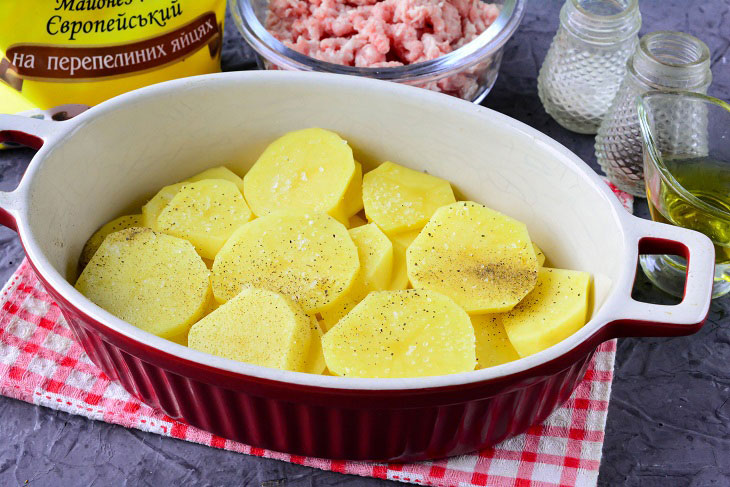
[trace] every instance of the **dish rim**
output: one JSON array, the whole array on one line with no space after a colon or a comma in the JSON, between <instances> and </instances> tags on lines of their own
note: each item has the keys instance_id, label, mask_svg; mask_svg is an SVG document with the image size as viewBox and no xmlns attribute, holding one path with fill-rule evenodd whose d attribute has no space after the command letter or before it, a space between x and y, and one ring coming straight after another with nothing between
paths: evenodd
<instances>
[{"instance_id":1,"label":"dish rim","mask_svg":"<svg viewBox=\"0 0 730 487\"><path fill-rule=\"evenodd\" d=\"M177 359L243 376L295 385L329 389L394 391L399 390L418 390L466 385L500 379L537 368L571 352L618 318L614 312L621 289L633 282L635 263L623 264L618 277L597 313L578 331L564 340L536 354L511 362L479 370L447 375L412 378L348 378L279 370L218 357L186 347L148 333L112 315L83 296L50 264L32 235L29 225L29 188L59 139L73 135L91 121L114 112L118 107L163 95L171 91L190 89L202 84L237 85L241 83L279 82L330 85L334 90L347 83L362 96L369 91L390 91L393 97L418 98L419 103L436 103L445 109L491 119L549 149L570 170L581 175L584 181L602 196L602 200L609 205L625 253L631 236L637 233L631 229L636 225L609 188L592 169L573 153L556 141L527 125L493 110L450 96L414 87L362 77L344 77L336 74L275 71L256 71L211 74L173 80L142 88L110 99L67 121L44 123L57 126L34 156L19 186L13 193L21 203L14 208L10 206L17 223L18 232L31 264L43 282L61 296L77 314L128 339Z\"/></svg>"}]
</instances>

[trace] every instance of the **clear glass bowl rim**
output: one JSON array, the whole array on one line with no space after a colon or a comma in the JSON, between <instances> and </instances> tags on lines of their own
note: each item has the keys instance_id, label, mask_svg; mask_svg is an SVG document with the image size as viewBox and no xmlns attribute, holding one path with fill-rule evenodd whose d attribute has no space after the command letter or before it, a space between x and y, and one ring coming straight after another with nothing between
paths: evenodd
<instances>
[{"instance_id":1,"label":"clear glass bowl rim","mask_svg":"<svg viewBox=\"0 0 730 487\"><path fill-rule=\"evenodd\" d=\"M244 38L258 54L278 66L288 69L346 74L393 81L429 81L472 66L497 53L512 36L523 18L527 0L503 0L499 16L484 32L465 45L447 54L431 60L404 66L376 68L363 68L341 65L318 60L289 48L269 33L256 16L250 0L232 0L231 11L237 27Z\"/></svg>"},{"instance_id":2,"label":"clear glass bowl rim","mask_svg":"<svg viewBox=\"0 0 730 487\"><path fill-rule=\"evenodd\" d=\"M720 99L694 92L682 91L659 91L653 90L637 96L636 101L638 116L645 148L648 152L648 160L656 167L665 183L686 200L702 210L725 220L730 220L730 213L726 212L699 199L681 185L671 173L663 162L663 159L657 147L648 114L645 105L647 100L654 97L677 97L692 98L700 102L713 105L730 113L730 104Z\"/></svg>"}]
</instances>

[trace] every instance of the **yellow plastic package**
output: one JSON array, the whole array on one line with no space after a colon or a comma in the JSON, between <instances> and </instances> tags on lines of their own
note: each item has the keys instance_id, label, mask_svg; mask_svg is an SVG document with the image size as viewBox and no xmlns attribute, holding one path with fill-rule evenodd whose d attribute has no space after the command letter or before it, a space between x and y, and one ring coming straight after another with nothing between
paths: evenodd
<instances>
[{"instance_id":1,"label":"yellow plastic package","mask_svg":"<svg viewBox=\"0 0 730 487\"><path fill-rule=\"evenodd\" d=\"M1 0L0 5L0 80L38 108L45 109L69 103L93 105L118 94L151 84L176 78L219 71L226 0L25 0L21 1Z\"/></svg>"}]
</instances>

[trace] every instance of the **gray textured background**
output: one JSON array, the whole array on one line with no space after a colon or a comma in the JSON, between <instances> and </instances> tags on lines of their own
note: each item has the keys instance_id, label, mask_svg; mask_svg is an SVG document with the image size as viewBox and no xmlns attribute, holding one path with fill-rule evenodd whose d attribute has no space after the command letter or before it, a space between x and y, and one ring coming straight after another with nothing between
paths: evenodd
<instances>
[{"instance_id":1,"label":"gray textured background","mask_svg":"<svg viewBox=\"0 0 730 487\"><path fill-rule=\"evenodd\" d=\"M676 486L730 486L730 318L730 297L714 301L708 321L699 333L691 337L672 339L626 339L619 342L616 371L609 411L599 485ZM322 485L344 485L368 487L399 485L394 482L348 476L214 449L53 411L2 397L0 401L0 485L70 486L103 485L252 485L266 487ZM592 137L573 134L559 127L544 113L536 93L536 76L557 25L560 3L556 0L530 0L525 20L506 50L500 78L484 105L519 119L558 140L596 169ZM730 101L730 0L640 0L644 26L641 33L657 30L680 30L697 36L707 43L712 53L714 79L710 94ZM14 189L34 152L20 149L0 153L0 190ZM223 61L226 70L252 68L250 52L229 22L226 33ZM5 282L24 256L15 234L0 228L0 281ZM670 299L650 286L639 271L634 296L645 301L666 302ZM647 216L645 201L637 200L637 214Z\"/></svg>"}]
</instances>

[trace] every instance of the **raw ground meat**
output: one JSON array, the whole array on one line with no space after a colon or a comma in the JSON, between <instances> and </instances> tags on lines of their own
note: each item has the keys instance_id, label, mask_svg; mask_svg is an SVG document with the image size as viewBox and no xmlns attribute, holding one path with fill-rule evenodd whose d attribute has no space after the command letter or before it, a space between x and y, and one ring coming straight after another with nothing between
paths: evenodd
<instances>
[{"instance_id":1,"label":"raw ground meat","mask_svg":"<svg viewBox=\"0 0 730 487\"><path fill-rule=\"evenodd\" d=\"M499 6L477 0L271 0L265 26L275 37L294 50L320 60L343 65L361 67L385 67L405 65L430 60L451 52L474 39L491 25L499 14ZM430 84L428 88L451 93L463 97L475 89L477 74L473 72L457 74Z\"/></svg>"}]
</instances>

